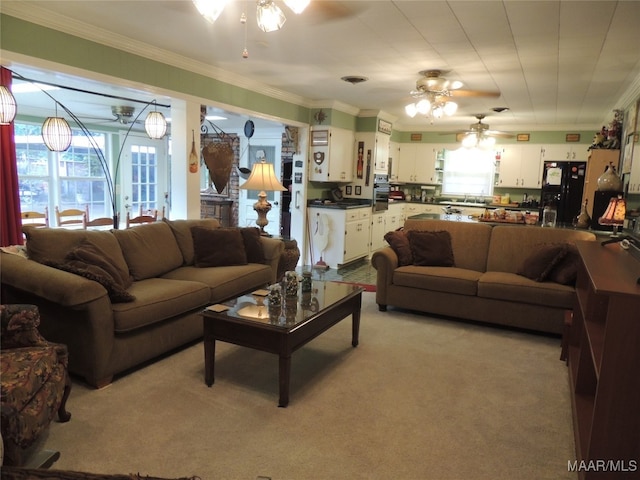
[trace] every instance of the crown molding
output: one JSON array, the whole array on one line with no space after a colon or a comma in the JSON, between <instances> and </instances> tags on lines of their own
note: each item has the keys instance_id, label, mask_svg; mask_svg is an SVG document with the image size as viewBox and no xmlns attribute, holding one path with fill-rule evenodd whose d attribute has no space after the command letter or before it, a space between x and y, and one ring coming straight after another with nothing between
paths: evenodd
<instances>
[{"instance_id":1,"label":"crown molding","mask_svg":"<svg viewBox=\"0 0 640 480\"><path fill-rule=\"evenodd\" d=\"M253 80L204 63L195 61L169 51L110 32L104 29L98 28L48 10L30 8L29 2L8 2L3 5L2 13L19 19L116 49L201 75L280 100L308 108L312 108L313 101L304 97L289 93Z\"/></svg>"}]
</instances>

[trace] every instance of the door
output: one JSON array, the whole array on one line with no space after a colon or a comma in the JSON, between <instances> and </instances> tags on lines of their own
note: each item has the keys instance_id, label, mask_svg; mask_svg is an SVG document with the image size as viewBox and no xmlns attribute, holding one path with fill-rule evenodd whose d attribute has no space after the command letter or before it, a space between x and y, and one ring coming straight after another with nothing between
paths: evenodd
<instances>
[{"instance_id":1,"label":"door","mask_svg":"<svg viewBox=\"0 0 640 480\"><path fill-rule=\"evenodd\" d=\"M165 198L169 198L168 167L166 140L154 140L142 135L121 133L120 138L123 145L121 152L120 165L116 172L121 177L119 204L120 222L123 223L127 210L133 216L137 216L140 209L161 209L169 206L164 204ZM164 215L169 215L167 210Z\"/></svg>"},{"instance_id":2,"label":"door","mask_svg":"<svg viewBox=\"0 0 640 480\"><path fill-rule=\"evenodd\" d=\"M282 141L280 137L272 139L255 139L255 136L252 140L256 144L251 144L244 150L247 157L240 159L240 165L246 165L250 170L256 162L260 162L264 158L266 162L273 165L276 177L281 181L281 147ZM239 218L238 225L242 227L251 226L256 226L257 214L253 208L254 203L258 200L259 191L240 189L238 214ZM270 191L265 193L267 194L267 200L271 205L271 209L267 215L268 223L265 228L268 233L276 236L280 236L280 210L281 196L282 192L278 191Z\"/></svg>"}]
</instances>

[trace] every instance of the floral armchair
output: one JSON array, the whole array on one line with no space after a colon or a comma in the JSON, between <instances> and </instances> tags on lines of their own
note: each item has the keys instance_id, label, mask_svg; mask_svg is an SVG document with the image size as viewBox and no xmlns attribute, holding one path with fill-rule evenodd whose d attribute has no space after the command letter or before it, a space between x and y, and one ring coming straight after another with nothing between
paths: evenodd
<instances>
[{"instance_id":1,"label":"floral armchair","mask_svg":"<svg viewBox=\"0 0 640 480\"><path fill-rule=\"evenodd\" d=\"M1 333L1 349L0 353L1 373L0 381L1 393L1 431L4 450L3 464L8 465L23 465L24 452L50 424L57 412L59 421L66 422L72 417L66 410L66 401L70 392L71 384L68 372L68 355L66 346L49 342L42 337L38 330L40 318L37 306L15 304L13 305L0 305Z\"/></svg>"}]
</instances>

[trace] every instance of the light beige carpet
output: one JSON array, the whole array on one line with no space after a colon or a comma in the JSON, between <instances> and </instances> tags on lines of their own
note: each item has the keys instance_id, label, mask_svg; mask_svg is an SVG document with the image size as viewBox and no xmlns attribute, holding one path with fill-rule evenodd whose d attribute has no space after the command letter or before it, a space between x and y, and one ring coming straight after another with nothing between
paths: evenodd
<instances>
[{"instance_id":1,"label":"light beige carpet","mask_svg":"<svg viewBox=\"0 0 640 480\"><path fill-rule=\"evenodd\" d=\"M440 319L399 311L377 312L374 293L364 293L360 346L354 349L350 346L351 320L345 320L294 354L290 406L278 409L278 357L218 342L216 361L216 383L209 389L203 382L203 347L200 343L121 378L105 389L95 391L75 382L68 405L73 417L67 424L54 423L39 447L61 450L61 458L52 468L107 473L132 473L168 477L199 475L203 479L255 479L261 475L276 480L334 479L533 480L575 479L575 474L567 472L567 461L575 459L566 366L559 359L559 339Z\"/></svg>"}]
</instances>

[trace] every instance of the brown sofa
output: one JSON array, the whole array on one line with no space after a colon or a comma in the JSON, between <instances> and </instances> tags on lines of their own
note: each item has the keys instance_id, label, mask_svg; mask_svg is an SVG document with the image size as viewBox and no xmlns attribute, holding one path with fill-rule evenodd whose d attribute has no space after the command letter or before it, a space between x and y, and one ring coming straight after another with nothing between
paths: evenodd
<instances>
[{"instance_id":1,"label":"brown sofa","mask_svg":"<svg viewBox=\"0 0 640 480\"><path fill-rule=\"evenodd\" d=\"M481 223L408 219L404 226L404 231L446 231L450 233L454 262L453 267L408 265L399 266L397 253L389 246L374 252L371 261L377 272L377 286L376 301L382 311L391 306L463 319L503 325L556 334L562 334L565 311L573 308L575 289L571 284L562 284L551 281L539 281L517 274L526 260L543 245L572 243L578 240L595 240L595 235L591 232L566 229L544 228L533 226L494 225Z\"/></svg>"},{"instance_id":2,"label":"brown sofa","mask_svg":"<svg viewBox=\"0 0 640 480\"><path fill-rule=\"evenodd\" d=\"M256 240L261 247L262 263L253 263L203 267L208 261L228 257L229 241L208 244L206 235L200 242L208 251L198 253L192 237L192 227L204 227L205 234L220 228L216 219L163 221L123 230L97 231L26 228L28 258L2 252L1 277L3 302L36 304L39 308L42 320L40 330L47 339L68 345L69 354L69 371L83 377L90 385L101 387L111 382L113 376L202 337L202 318L198 315L202 308L273 283L284 244L279 240L257 236ZM96 261L82 269L82 259L101 257L109 258L107 262ZM114 281L105 281L105 275Z\"/></svg>"}]
</instances>

